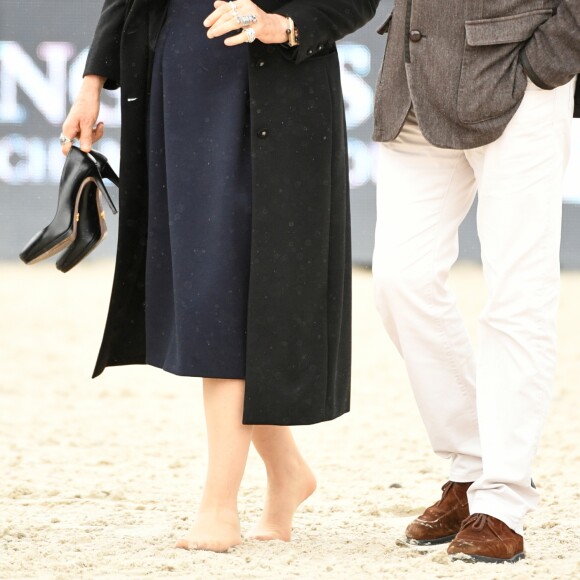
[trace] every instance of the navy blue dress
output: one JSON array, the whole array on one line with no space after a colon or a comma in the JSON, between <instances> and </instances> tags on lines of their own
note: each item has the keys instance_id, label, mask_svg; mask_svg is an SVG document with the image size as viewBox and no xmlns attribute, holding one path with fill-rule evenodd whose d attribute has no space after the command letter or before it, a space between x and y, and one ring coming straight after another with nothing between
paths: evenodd
<instances>
[{"instance_id":1,"label":"navy blue dress","mask_svg":"<svg viewBox=\"0 0 580 580\"><path fill-rule=\"evenodd\" d=\"M248 90L248 53L247 46L225 47L223 37L209 40L202 22L213 9L212 0L170 0L167 19L157 45L152 78L149 127L149 212L146 275L146 363L178 375L219 378L244 378L251 216L251 181Z\"/></svg>"}]
</instances>

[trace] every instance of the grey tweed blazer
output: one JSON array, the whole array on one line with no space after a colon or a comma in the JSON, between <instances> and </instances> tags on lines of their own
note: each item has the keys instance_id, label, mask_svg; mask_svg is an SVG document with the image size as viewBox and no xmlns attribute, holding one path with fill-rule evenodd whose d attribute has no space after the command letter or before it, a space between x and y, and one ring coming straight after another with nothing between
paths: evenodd
<instances>
[{"instance_id":1,"label":"grey tweed blazer","mask_svg":"<svg viewBox=\"0 0 580 580\"><path fill-rule=\"evenodd\" d=\"M394 9L379 32L388 32L387 46L376 92L374 140L390 141L398 135L412 104L424 136L436 146L458 149L467 149L487 144L500 136L522 100L528 79L543 89L551 89L569 82L580 70L580 0L395 0ZM580 114L580 91L576 91L576 113Z\"/></svg>"}]
</instances>

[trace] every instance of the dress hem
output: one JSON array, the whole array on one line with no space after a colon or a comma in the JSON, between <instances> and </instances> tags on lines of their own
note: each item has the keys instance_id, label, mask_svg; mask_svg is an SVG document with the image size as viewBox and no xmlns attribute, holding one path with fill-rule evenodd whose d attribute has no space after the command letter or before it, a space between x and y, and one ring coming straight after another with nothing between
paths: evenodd
<instances>
[{"instance_id":1,"label":"dress hem","mask_svg":"<svg viewBox=\"0 0 580 580\"><path fill-rule=\"evenodd\" d=\"M234 376L227 373L220 374L211 372L206 373L192 374L186 371L181 371L172 368L168 365L158 364L151 361L146 361L142 364L149 366L165 371L176 376L192 378L209 378L214 379L245 380L245 376L240 377L238 374Z\"/></svg>"}]
</instances>

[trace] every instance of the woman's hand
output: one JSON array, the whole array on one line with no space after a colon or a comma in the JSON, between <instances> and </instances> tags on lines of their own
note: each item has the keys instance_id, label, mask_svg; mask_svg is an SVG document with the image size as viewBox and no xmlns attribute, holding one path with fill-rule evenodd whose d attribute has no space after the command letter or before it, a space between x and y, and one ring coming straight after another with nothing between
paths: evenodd
<instances>
[{"instance_id":1,"label":"woman's hand","mask_svg":"<svg viewBox=\"0 0 580 580\"><path fill-rule=\"evenodd\" d=\"M96 124L100 107L100 97L101 91L106 79L96 75L87 75L83 80L79 93L73 104L67 117L62 126L62 134L71 140L62 144L62 151L64 155L67 155L72 145L71 141L77 137L80 141L80 146L83 151L88 152L92 149L92 144L102 138L104 131L104 127L103 122Z\"/></svg>"},{"instance_id":2,"label":"woman's hand","mask_svg":"<svg viewBox=\"0 0 580 580\"><path fill-rule=\"evenodd\" d=\"M288 40L287 33L287 19L280 15L266 13L250 0L237 0L233 2L218 1L214 3L215 10L206 19L203 24L208 28L207 38L213 38L241 29L242 25L238 22L237 17L253 15L256 17L256 22L246 26L255 32L255 38L266 44L284 43ZM225 38L224 43L228 46L233 46L248 42L248 35L242 30L239 34ZM235 13L231 6L235 5Z\"/></svg>"}]
</instances>

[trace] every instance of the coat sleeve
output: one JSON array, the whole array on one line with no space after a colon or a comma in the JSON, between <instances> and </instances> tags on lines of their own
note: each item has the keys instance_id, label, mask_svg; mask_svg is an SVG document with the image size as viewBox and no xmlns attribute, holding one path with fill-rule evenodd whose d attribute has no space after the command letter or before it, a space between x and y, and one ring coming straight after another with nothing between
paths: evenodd
<instances>
[{"instance_id":1,"label":"coat sleeve","mask_svg":"<svg viewBox=\"0 0 580 580\"><path fill-rule=\"evenodd\" d=\"M520 55L521 62L528 77L532 82L541 88L549 90L565 84L580 72L580 0L562 0L558 6L555 14L536 30L534 34L524 47Z\"/></svg>"},{"instance_id":2,"label":"coat sleeve","mask_svg":"<svg viewBox=\"0 0 580 580\"><path fill-rule=\"evenodd\" d=\"M298 64L316 53L319 46L325 43L336 41L353 32L368 22L375 14L380 0L291 0L280 9L279 13L292 18L300 33L300 44L295 49L294 58Z\"/></svg>"},{"instance_id":3,"label":"coat sleeve","mask_svg":"<svg viewBox=\"0 0 580 580\"><path fill-rule=\"evenodd\" d=\"M84 76L91 74L102 76L107 79L104 88L112 90L118 88L120 84L120 44L128 0L105 0L89 52L84 72Z\"/></svg>"}]
</instances>

